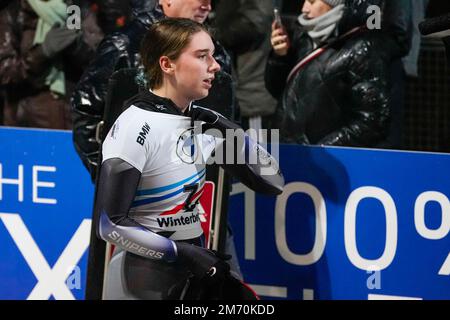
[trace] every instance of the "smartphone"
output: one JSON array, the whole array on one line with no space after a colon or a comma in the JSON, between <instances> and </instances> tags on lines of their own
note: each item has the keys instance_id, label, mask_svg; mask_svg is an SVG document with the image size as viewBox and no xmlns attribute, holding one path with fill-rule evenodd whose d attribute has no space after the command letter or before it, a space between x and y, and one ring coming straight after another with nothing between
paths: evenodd
<instances>
[{"instance_id":1,"label":"smartphone","mask_svg":"<svg viewBox=\"0 0 450 320\"><path fill-rule=\"evenodd\" d=\"M274 8L274 21L277 27L282 27L282 23L279 9L278 8Z\"/></svg>"}]
</instances>

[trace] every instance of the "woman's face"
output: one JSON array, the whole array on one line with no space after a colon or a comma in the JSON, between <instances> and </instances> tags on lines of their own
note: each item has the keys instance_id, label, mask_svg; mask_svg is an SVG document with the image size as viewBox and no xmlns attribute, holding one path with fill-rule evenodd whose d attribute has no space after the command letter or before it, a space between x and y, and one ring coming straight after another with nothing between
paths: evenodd
<instances>
[{"instance_id":1,"label":"woman's face","mask_svg":"<svg viewBox=\"0 0 450 320\"><path fill-rule=\"evenodd\" d=\"M174 72L171 81L174 81L173 85L177 88L178 94L182 96L189 101L198 100L207 96L212 85L215 73L220 70L220 66L213 57L214 49L214 45L209 35L205 31L200 31L193 35L189 45L185 48L180 56L176 60L171 62L174 64Z\"/></svg>"},{"instance_id":2,"label":"woman's face","mask_svg":"<svg viewBox=\"0 0 450 320\"><path fill-rule=\"evenodd\" d=\"M332 8L331 6L321 0L306 0L304 4L302 9L302 13L304 14L307 19L313 19L321 16L331 10Z\"/></svg>"}]
</instances>

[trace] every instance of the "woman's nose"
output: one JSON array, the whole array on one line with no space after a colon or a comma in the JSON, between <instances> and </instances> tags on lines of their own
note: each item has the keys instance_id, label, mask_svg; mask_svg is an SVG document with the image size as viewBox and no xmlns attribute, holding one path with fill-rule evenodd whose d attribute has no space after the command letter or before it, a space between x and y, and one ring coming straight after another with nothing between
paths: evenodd
<instances>
[{"instance_id":1,"label":"woman's nose","mask_svg":"<svg viewBox=\"0 0 450 320\"><path fill-rule=\"evenodd\" d=\"M212 9L211 4L207 4L209 5L203 5L201 6L201 10L207 11L211 11Z\"/></svg>"},{"instance_id":2,"label":"woman's nose","mask_svg":"<svg viewBox=\"0 0 450 320\"><path fill-rule=\"evenodd\" d=\"M211 1L209 0L205 1L204 0L201 6L201 9L206 11L210 11L212 10Z\"/></svg>"},{"instance_id":3,"label":"woman's nose","mask_svg":"<svg viewBox=\"0 0 450 320\"><path fill-rule=\"evenodd\" d=\"M310 10L310 5L308 1L305 1L305 2L302 8L302 13L304 14L308 14Z\"/></svg>"},{"instance_id":4,"label":"woman's nose","mask_svg":"<svg viewBox=\"0 0 450 320\"><path fill-rule=\"evenodd\" d=\"M211 66L210 67L211 72L217 73L216 72L220 71L221 67L213 57L213 62Z\"/></svg>"}]
</instances>

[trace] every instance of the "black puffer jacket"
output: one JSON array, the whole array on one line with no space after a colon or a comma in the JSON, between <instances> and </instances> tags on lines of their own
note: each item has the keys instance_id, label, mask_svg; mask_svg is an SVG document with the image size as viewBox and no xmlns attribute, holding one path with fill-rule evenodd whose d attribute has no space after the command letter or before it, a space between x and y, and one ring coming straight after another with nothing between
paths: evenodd
<instances>
[{"instance_id":1,"label":"black puffer jacket","mask_svg":"<svg viewBox=\"0 0 450 320\"><path fill-rule=\"evenodd\" d=\"M166 18L160 6L156 4L156 0L131 0L133 19L123 30L107 35L99 45L96 56L80 80L71 99L73 120L73 137L76 150L84 164L94 178L98 163L99 149L100 145L96 138L96 127L103 117L108 86L108 82L112 74L116 71L123 68L140 67L139 51L142 38L152 24ZM222 68L211 90L219 96L221 86L217 83L226 76L231 79L231 61L224 48L215 42L215 52L214 56ZM232 109L226 115L232 118ZM201 105L201 101L195 103Z\"/></svg>"},{"instance_id":2,"label":"black puffer jacket","mask_svg":"<svg viewBox=\"0 0 450 320\"><path fill-rule=\"evenodd\" d=\"M266 86L274 96L280 99L276 115L271 125L272 128L279 128L282 142L291 143L370 147L376 145L383 137L389 113L388 106L388 70L391 57L387 43L393 43L386 34L380 31L370 31L362 28L343 41L335 42L322 54L308 63L286 84L288 74L296 64L313 51L313 41L297 22L294 33L290 35L291 48L287 56L279 57L272 54L266 67ZM334 35L327 42L331 42L358 26L364 26L367 18L366 11L368 5L375 3L361 0L347 0L346 11L338 26Z\"/></svg>"}]
</instances>

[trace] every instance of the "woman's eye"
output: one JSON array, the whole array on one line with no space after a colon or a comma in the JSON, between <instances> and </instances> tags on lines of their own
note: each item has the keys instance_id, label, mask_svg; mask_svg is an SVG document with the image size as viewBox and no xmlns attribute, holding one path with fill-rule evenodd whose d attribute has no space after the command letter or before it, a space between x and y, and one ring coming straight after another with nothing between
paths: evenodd
<instances>
[{"instance_id":1,"label":"woman's eye","mask_svg":"<svg viewBox=\"0 0 450 320\"><path fill-rule=\"evenodd\" d=\"M200 59L204 59L208 56L206 55L200 55L199 57Z\"/></svg>"}]
</instances>

